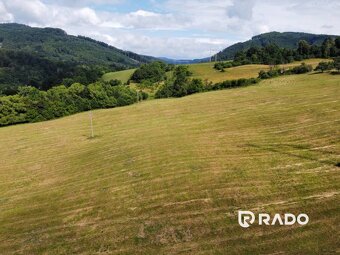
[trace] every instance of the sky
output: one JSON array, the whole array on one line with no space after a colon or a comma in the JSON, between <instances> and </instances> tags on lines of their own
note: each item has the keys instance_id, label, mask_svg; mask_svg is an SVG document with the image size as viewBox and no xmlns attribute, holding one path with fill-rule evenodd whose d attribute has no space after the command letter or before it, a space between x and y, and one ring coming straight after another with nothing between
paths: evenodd
<instances>
[{"instance_id":1,"label":"sky","mask_svg":"<svg viewBox=\"0 0 340 255\"><path fill-rule=\"evenodd\" d=\"M55 27L63 29L69 34L87 36L107 43L121 49L158 57L166 57L178 59L190 59L207 57L237 42L249 40L252 36L262 33L273 31L283 32L288 31L340 35L340 0L334 0L283 0L159 0L34 0L0 0L0 23L14 22L37 27Z\"/></svg>"}]
</instances>

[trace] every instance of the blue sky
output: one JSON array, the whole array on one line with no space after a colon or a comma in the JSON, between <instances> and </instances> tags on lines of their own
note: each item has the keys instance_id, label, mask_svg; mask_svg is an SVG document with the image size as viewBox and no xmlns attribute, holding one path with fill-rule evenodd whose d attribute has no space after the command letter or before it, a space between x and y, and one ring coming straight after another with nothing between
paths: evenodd
<instances>
[{"instance_id":1,"label":"blue sky","mask_svg":"<svg viewBox=\"0 0 340 255\"><path fill-rule=\"evenodd\" d=\"M135 1L127 0L11 0L0 0L0 22L15 22L40 27L56 27L64 29L67 33L75 35L85 35L103 41L121 49L133 51L142 54L182 59L200 58L208 56L234 43L247 40L256 34L272 31L293 31L330 34L340 34L340 1L334 0L314 1L282 0L163 0L159 1L153 0Z\"/></svg>"},{"instance_id":2,"label":"blue sky","mask_svg":"<svg viewBox=\"0 0 340 255\"><path fill-rule=\"evenodd\" d=\"M113 3L108 2L110 1L105 2L93 3L90 6L95 9L99 11L113 11L113 12L117 11L122 13L126 13L133 12L137 10L147 10L155 12L161 12L163 11L160 7L164 1L152 1L148 0L136 1L128 0L130 1L117 1Z\"/></svg>"}]
</instances>

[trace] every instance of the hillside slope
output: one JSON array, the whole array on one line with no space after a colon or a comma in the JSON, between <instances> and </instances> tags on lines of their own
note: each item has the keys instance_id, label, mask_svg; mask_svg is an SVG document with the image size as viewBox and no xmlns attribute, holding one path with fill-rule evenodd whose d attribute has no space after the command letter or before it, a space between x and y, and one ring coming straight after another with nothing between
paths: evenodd
<instances>
[{"instance_id":1,"label":"hillside slope","mask_svg":"<svg viewBox=\"0 0 340 255\"><path fill-rule=\"evenodd\" d=\"M56 61L68 61L85 64L114 65L121 65L134 66L139 63L144 63L152 60L155 58L136 54L118 49L101 42L85 37L68 35L65 31L55 28L36 28L14 23L7 24L0 24L0 42L2 45L1 49L14 50L21 50L27 52L31 52L35 53L39 56Z\"/></svg>"},{"instance_id":2,"label":"hillside slope","mask_svg":"<svg viewBox=\"0 0 340 255\"><path fill-rule=\"evenodd\" d=\"M258 86L198 94L180 99L155 100L117 109L94 111L94 128L96 137L89 140L89 114L84 113L48 122L0 128L0 249L2 254L332 254L338 251L339 194L340 184L339 168L335 166L339 159L340 148L339 95L340 81L338 75L322 74L293 75L263 81ZM239 209L272 213L307 213L311 221L305 226L253 226L247 229L241 228L237 222L237 213Z\"/></svg>"},{"instance_id":3,"label":"hillside slope","mask_svg":"<svg viewBox=\"0 0 340 255\"><path fill-rule=\"evenodd\" d=\"M0 93L9 94L15 93L18 86L30 85L42 89L47 89L53 86L62 84L67 85L76 82L85 83L85 84L93 82L105 72L125 69L138 66L139 64L149 62L156 58L136 54L132 52L124 51L95 40L80 36L75 36L67 35L64 30L53 28L35 28L24 25L16 24L0 24ZM69 81L65 81L66 77Z\"/></svg>"},{"instance_id":4,"label":"hillside slope","mask_svg":"<svg viewBox=\"0 0 340 255\"><path fill-rule=\"evenodd\" d=\"M296 49L300 40L305 40L310 44L321 45L324 40L329 37L337 37L334 35L321 35L305 33L297 32L269 32L252 37L252 39L244 42L237 43L228 47L217 54L217 60L228 60L233 58L237 52L246 50L252 47L263 47L269 44L275 44L282 48L292 49Z\"/></svg>"},{"instance_id":5,"label":"hillside slope","mask_svg":"<svg viewBox=\"0 0 340 255\"><path fill-rule=\"evenodd\" d=\"M214 69L214 64L217 62L210 62L208 63L195 64L189 65L189 69L192 73L194 78L199 78L203 80L207 80L213 82L213 83L222 82L226 80L230 80L243 78L247 79L250 78L254 78L258 77L260 70L269 70L271 66L267 65L257 64L247 65L243 65L236 67L228 68L223 72ZM313 59L309 59L302 61L298 61L287 64L278 65L281 67L287 68L300 65L303 62L311 65L315 68L319 62L328 60L324 59L319 59L315 58Z\"/></svg>"}]
</instances>

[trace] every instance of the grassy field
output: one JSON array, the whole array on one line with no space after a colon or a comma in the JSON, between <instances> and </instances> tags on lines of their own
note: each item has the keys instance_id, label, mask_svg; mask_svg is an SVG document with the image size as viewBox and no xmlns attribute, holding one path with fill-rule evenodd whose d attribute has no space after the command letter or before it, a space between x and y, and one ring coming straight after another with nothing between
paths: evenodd
<instances>
[{"instance_id":1,"label":"grassy field","mask_svg":"<svg viewBox=\"0 0 340 255\"><path fill-rule=\"evenodd\" d=\"M223 72L218 71L213 68L215 63L214 62L210 63L205 63L195 64L189 65L189 69L193 74L193 78L200 78L204 80L212 81L213 83L220 82L227 80L237 79L244 78L253 78L258 76L258 73L262 70L269 70L270 67L267 65L246 65L227 69ZM108 73L103 76L103 80L107 81L115 79L121 80L124 83L126 83L136 69L131 69L127 70ZM299 65L303 62L313 65L313 67L316 67L318 63L326 60L322 59L308 59L303 61L282 65L281 66L287 67L291 67Z\"/></svg>"},{"instance_id":2,"label":"grassy field","mask_svg":"<svg viewBox=\"0 0 340 255\"><path fill-rule=\"evenodd\" d=\"M270 67L267 65L247 65L236 67L225 69L225 72L221 72L213 68L215 63L205 63L189 65L189 68L192 73L194 78L200 78L204 80L212 81L214 83L221 82L227 80L237 79L244 78L253 78L257 77L259 72L262 70L269 70ZM320 59L308 59L303 61L291 63L289 64L279 65L285 67L290 67L299 65L303 62L310 64L314 67L320 62L326 60Z\"/></svg>"},{"instance_id":3,"label":"grassy field","mask_svg":"<svg viewBox=\"0 0 340 255\"><path fill-rule=\"evenodd\" d=\"M339 251L339 232L340 210L339 204L340 172L336 164L339 160L340 114L340 76L327 74L288 75L264 81L257 86L198 94L180 99L154 100L122 108L94 111L95 139L89 139L89 113L83 113L53 121L0 128L0 254L236 254L333 254ZM237 224L237 213L239 209L271 213L307 213L311 221L305 226L252 226L246 230Z\"/></svg>"},{"instance_id":4,"label":"grassy field","mask_svg":"<svg viewBox=\"0 0 340 255\"><path fill-rule=\"evenodd\" d=\"M112 72L104 74L102 78L103 78L104 81L116 80L114 79L120 80L124 83L126 83L130 78L136 69L127 69L129 70L125 70L116 72Z\"/></svg>"}]
</instances>

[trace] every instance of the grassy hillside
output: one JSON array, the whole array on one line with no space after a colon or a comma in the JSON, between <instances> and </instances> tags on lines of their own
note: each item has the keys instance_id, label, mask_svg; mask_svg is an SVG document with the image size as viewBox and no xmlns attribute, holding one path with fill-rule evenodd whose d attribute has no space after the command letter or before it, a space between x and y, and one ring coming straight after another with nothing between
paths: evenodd
<instances>
[{"instance_id":1,"label":"grassy hillside","mask_svg":"<svg viewBox=\"0 0 340 255\"><path fill-rule=\"evenodd\" d=\"M57 120L33 124L0 128L0 249L2 254L272 254L330 254L339 251L338 238L340 173L335 164L339 162L340 144L339 106L340 86L339 76L327 74L292 75L264 81L257 86L205 93L179 99L155 100L117 109L94 111L95 139L89 139L89 114L83 113ZM238 209L272 213L307 213L311 219L307 226L253 226L247 229L241 228L236 221Z\"/></svg>"},{"instance_id":2,"label":"grassy hillside","mask_svg":"<svg viewBox=\"0 0 340 255\"><path fill-rule=\"evenodd\" d=\"M259 72L262 70L269 70L270 67L267 65L246 65L225 69L225 72L221 72L213 68L215 63L214 62L208 63L194 64L189 66L190 71L193 73L193 78L202 78L200 79L211 81L215 83L225 81L223 80L228 80L244 78L252 78L257 77ZM299 65L303 62L310 64L314 67L320 62L326 60L320 59L309 59L304 61L294 62L289 64L279 65L285 67L290 67Z\"/></svg>"},{"instance_id":3,"label":"grassy hillside","mask_svg":"<svg viewBox=\"0 0 340 255\"><path fill-rule=\"evenodd\" d=\"M214 82L214 83L219 82L226 80L238 79L243 78L252 78L257 77L259 72L262 70L269 70L270 67L267 65L246 65L225 69L225 72L221 72L213 68L215 63L216 62L205 63L193 64L189 65L189 70L193 73L193 77ZM121 80L122 82L126 82L130 78L133 73L135 69L121 71L108 73L103 76L103 79L107 81L115 79ZM303 62L313 65L313 67L316 67L318 63L326 60L322 59L308 59L303 61L290 63L291 64L280 65L288 68L289 67L300 65Z\"/></svg>"},{"instance_id":4,"label":"grassy hillside","mask_svg":"<svg viewBox=\"0 0 340 255\"><path fill-rule=\"evenodd\" d=\"M113 72L112 72L104 74L102 78L103 78L104 81L108 81L117 79L118 80L123 81L121 82L126 83L130 78L136 69L130 69L121 71Z\"/></svg>"},{"instance_id":5,"label":"grassy hillside","mask_svg":"<svg viewBox=\"0 0 340 255\"><path fill-rule=\"evenodd\" d=\"M217 54L218 59L223 59L221 60L229 59L233 59L237 52L246 50L252 47L264 47L270 44L275 44L282 48L292 49L296 49L299 41L302 40L308 41L307 42L312 45L321 45L324 40L329 37L337 37L334 35L321 35L305 33L297 32L282 32L284 33L276 32L270 32L255 36L250 40L243 42L237 43L228 47L222 51Z\"/></svg>"}]
</instances>

